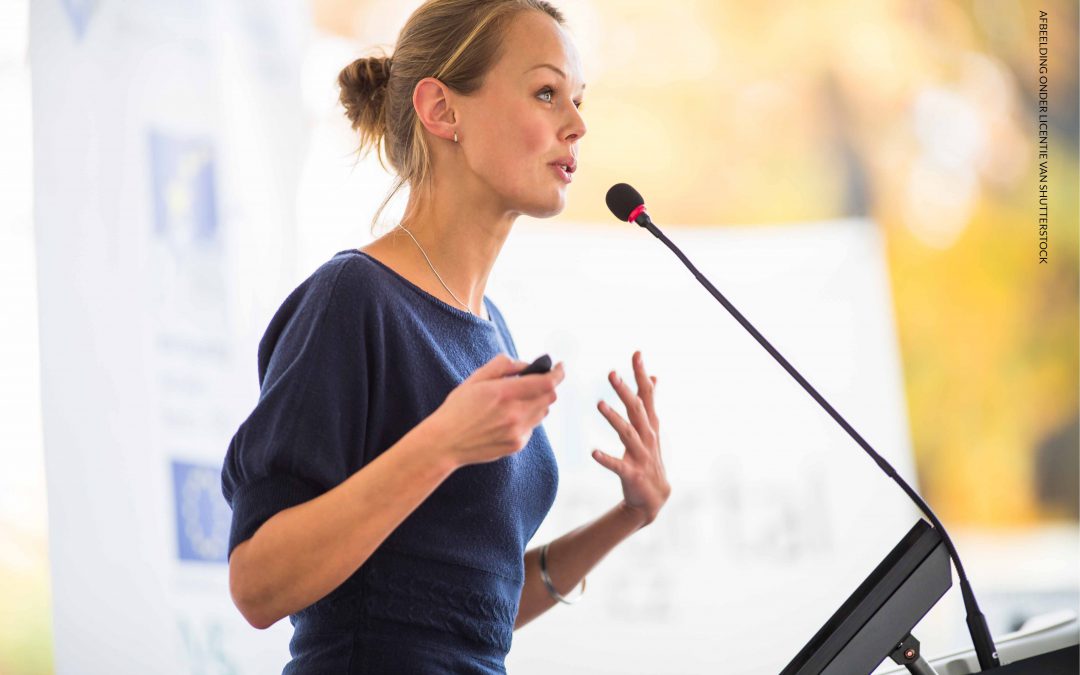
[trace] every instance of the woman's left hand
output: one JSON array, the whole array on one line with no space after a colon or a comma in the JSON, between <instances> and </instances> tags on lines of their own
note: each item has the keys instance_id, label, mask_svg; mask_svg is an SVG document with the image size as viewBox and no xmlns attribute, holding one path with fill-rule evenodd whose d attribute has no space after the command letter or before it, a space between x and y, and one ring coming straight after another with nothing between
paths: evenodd
<instances>
[{"instance_id":1,"label":"woman's left hand","mask_svg":"<svg viewBox=\"0 0 1080 675\"><path fill-rule=\"evenodd\" d=\"M671 492L662 461L659 436L659 423L655 410L654 397L656 377L646 374L640 351L636 351L631 359L637 386L637 394L633 393L628 385L620 379L615 371L609 372L609 380L626 407L629 422L602 400L598 403L598 409L607 419L618 434L625 447L625 455L620 460L595 448L592 455L597 462L617 475L621 479L624 496L623 504L627 510L639 516L644 527L654 521Z\"/></svg>"}]
</instances>

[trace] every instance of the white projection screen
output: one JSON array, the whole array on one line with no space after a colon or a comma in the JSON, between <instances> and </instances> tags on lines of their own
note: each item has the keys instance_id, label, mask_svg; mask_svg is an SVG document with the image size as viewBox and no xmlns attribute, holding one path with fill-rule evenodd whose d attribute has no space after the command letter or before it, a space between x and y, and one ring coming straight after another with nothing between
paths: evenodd
<instances>
[{"instance_id":1,"label":"white projection screen","mask_svg":"<svg viewBox=\"0 0 1080 675\"><path fill-rule=\"evenodd\" d=\"M612 368L629 382L633 350L641 349L647 369L658 376L657 399L662 448L674 494L657 520L615 549L589 576L586 594L575 606L557 606L517 632L507 664L510 672L653 673L778 673L918 518L906 496L698 281L663 243L644 229L614 222L612 226L522 222L503 248L488 293L502 307L523 360L546 352L566 363L566 379L544 425L555 449L561 475L559 494L533 545L553 539L599 515L621 498L620 481L589 456L594 446L618 457L623 450L616 434L594 405L600 398L623 410L605 375ZM897 341L880 231L873 222L858 220L761 227L669 228L653 216L665 233L762 335L903 475L914 481Z\"/></svg>"}]
</instances>

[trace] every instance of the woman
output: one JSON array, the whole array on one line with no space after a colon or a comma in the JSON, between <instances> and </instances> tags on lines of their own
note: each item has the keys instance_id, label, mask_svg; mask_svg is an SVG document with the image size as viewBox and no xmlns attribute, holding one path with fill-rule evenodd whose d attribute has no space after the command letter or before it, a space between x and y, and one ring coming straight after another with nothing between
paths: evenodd
<instances>
[{"instance_id":1,"label":"woman","mask_svg":"<svg viewBox=\"0 0 1080 675\"><path fill-rule=\"evenodd\" d=\"M625 498L607 513L543 547L524 550L555 499L559 474L542 423L565 375L561 361L549 373L510 378L524 368L498 307L483 293L489 273L518 214L547 217L561 213L585 125L580 114L582 71L558 10L542 0L432 0L415 11L400 34L393 57L359 58L339 76L342 101L364 148L383 144L400 186L410 185L410 199L400 225L365 248L338 252L291 293L271 321L259 347L260 400L231 441L223 468L223 491L234 512L229 547L230 589L235 604L253 626L264 629L287 615L295 628L285 673L503 673L513 631L561 601L616 544L655 518L671 492L661 460L653 394L656 378L648 376L638 352L632 362L637 391L609 374L630 421L601 402L598 406L627 447L622 460L595 450L594 459L620 477Z\"/></svg>"}]
</instances>

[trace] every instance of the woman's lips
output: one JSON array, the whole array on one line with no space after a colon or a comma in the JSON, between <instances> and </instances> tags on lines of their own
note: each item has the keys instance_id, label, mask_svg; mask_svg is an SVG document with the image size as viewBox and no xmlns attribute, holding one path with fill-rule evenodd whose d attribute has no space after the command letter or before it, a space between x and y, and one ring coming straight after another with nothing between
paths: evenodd
<instances>
[{"instance_id":1,"label":"woman's lips","mask_svg":"<svg viewBox=\"0 0 1080 675\"><path fill-rule=\"evenodd\" d=\"M549 165L556 173L566 183L572 183L572 175L566 171L559 165L554 163Z\"/></svg>"}]
</instances>

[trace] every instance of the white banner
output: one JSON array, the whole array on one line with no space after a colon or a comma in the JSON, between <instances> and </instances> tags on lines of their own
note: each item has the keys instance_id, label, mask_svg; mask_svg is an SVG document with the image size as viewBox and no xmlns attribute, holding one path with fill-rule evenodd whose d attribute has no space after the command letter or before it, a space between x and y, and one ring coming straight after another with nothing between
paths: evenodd
<instances>
[{"instance_id":1,"label":"white banner","mask_svg":"<svg viewBox=\"0 0 1080 675\"><path fill-rule=\"evenodd\" d=\"M230 514L220 491L220 465L225 446L257 385L254 352L245 348L281 296L294 259L295 197L307 126L300 104L299 72L309 35L308 7L302 2L41 2L31 7L35 208L39 283L43 406L56 667L57 673L265 673L278 671L287 658L288 623L260 633L246 623L230 601L225 553Z\"/></svg>"}]
</instances>

